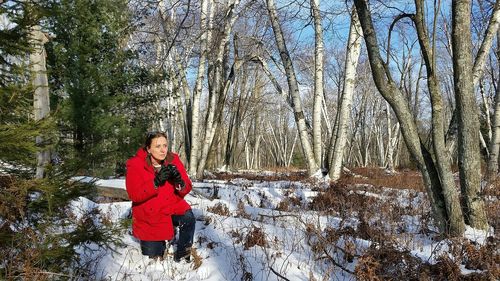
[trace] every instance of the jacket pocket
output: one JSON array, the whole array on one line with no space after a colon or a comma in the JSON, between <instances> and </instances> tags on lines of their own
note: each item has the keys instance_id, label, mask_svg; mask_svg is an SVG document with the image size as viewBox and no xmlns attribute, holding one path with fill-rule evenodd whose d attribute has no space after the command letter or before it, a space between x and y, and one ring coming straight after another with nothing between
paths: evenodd
<instances>
[{"instance_id":1,"label":"jacket pocket","mask_svg":"<svg viewBox=\"0 0 500 281\"><path fill-rule=\"evenodd\" d=\"M142 209L142 218L140 219L151 225L153 225L161 223L166 223L170 222L170 217L164 214L162 214L161 209L161 202L158 197L157 197L150 199L145 205L144 203L141 209Z\"/></svg>"}]
</instances>

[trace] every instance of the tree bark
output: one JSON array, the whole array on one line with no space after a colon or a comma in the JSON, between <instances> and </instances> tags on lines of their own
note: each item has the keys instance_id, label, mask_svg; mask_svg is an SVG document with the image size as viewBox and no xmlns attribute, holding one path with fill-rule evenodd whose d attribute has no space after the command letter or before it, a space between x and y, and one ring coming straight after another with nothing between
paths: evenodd
<instances>
[{"instance_id":1,"label":"tree bark","mask_svg":"<svg viewBox=\"0 0 500 281\"><path fill-rule=\"evenodd\" d=\"M350 119L350 115L353 95L355 87L356 71L360 53L361 47L362 32L358 17L355 8L353 7L351 15L351 21L348 41L347 46L347 50L345 66L345 76L342 96L338 111L338 119L337 132L331 136L335 138L332 161L330 167L329 176L331 180L337 180L340 178L345 147L347 140L348 122Z\"/></svg>"},{"instance_id":2,"label":"tree bark","mask_svg":"<svg viewBox=\"0 0 500 281\"><path fill-rule=\"evenodd\" d=\"M381 58L375 30L366 0L356 0L354 1L361 24L368 53L370 65L372 69L373 78L377 88L384 98L392 107L400 123L402 134L411 157L414 161L422 174L427 193L432 206L434 218L439 229L444 233L448 229L447 224L447 215L441 188L437 175L433 170L433 166L428 166L423 154L419 136L417 130L412 113L403 95L398 89L391 76L387 67Z\"/></svg>"},{"instance_id":3,"label":"tree bark","mask_svg":"<svg viewBox=\"0 0 500 281\"><path fill-rule=\"evenodd\" d=\"M477 54L475 58L474 63L472 70L473 76L473 87L475 87L479 81L483 74L487 55L492 46L494 37L498 30L500 25L500 1L496 1L493 12L484 36ZM455 143L458 131L457 128L457 114L456 107L452 114L452 117L449 125L447 137L447 150L451 151ZM453 56L453 50L452 53Z\"/></svg>"},{"instance_id":4,"label":"tree bark","mask_svg":"<svg viewBox=\"0 0 500 281\"><path fill-rule=\"evenodd\" d=\"M322 155L322 113L324 70L324 50L322 26L319 5L320 7L320 0L311 0L310 2L314 24L315 38L315 43L314 60L315 64L314 71L314 88L313 121L313 149L316 162L319 167L323 166Z\"/></svg>"},{"instance_id":5,"label":"tree bark","mask_svg":"<svg viewBox=\"0 0 500 281\"><path fill-rule=\"evenodd\" d=\"M221 39L217 46L216 56L215 60L209 69L209 73L212 72L211 77L209 74L209 104L207 109L205 135L203 140L201 153L197 168L196 178L202 178L203 174L208 158L217 127L221 117L224 100L229 88L232 84L232 79L226 79L225 74L225 56L228 52L228 44L233 25L239 15L234 11L240 0L232 0L228 5L225 14L225 18L223 32ZM233 73L237 72L237 70L241 65L241 62L235 61L232 66L236 69Z\"/></svg>"},{"instance_id":6,"label":"tree bark","mask_svg":"<svg viewBox=\"0 0 500 281\"><path fill-rule=\"evenodd\" d=\"M207 27L208 21L210 21L213 14L213 0L202 0L201 6L200 25L200 29L202 32L200 42L200 46L201 52L199 60L198 70L192 98L188 103L187 110L188 118L188 124L191 123L190 130L190 145L191 145L189 157L189 174L193 177L197 177L196 173L198 164L200 145L199 125L200 103L201 96L205 74L205 69L209 40L209 33L210 31Z\"/></svg>"},{"instance_id":7,"label":"tree bark","mask_svg":"<svg viewBox=\"0 0 500 281\"><path fill-rule=\"evenodd\" d=\"M428 90L430 94L432 115L432 141L436 167L438 172L444 197L448 219L449 231L452 235L457 236L462 235L465 229L464 221L460 203L459 194L454 182L450 160L446 153L445 137L444 133L445 128L442 97L439 87L439 83L436 72L435 53L429 42L429 38L424 18L424 5L423 0L415 0L416 12L415 16L413 17L416 28L422 55L426 66Z\"/></svg>"},{"instance_id":8,"label":"tree bark","mask_svg":"<svg viewBox=\"0 0 500 281\"><path fill-rule=\"evenodd\" d=\"M479 127L478 108L474 96L474 88L472 72L472 50L470 25L471 13L471 0L456 0L452 2L452 43L453 57L454 85L458 125L458 149L460 182L463 199L465 204L463 205L466 224L467 223L475 228L483 229L487 229L488 225L483 201L480 195L480 174Z\"/></svg>"},{"instance_id":9,"label":"tree bark","mask_svg":"<svg viewBox=\"0 0 500 281\"><path fill-rule=\"evenodd\" d=\"M295 120L298 129L302 147L306 161L309 175L313 175L317 172L319 167L317 165L308 135L305 119L300 97L300 93L296 76L292 61L288 50L286 46L283 33L278 18L275 5L274 0L266 0L268 10L271 23L275 36L276 43L285 69L288 84L289 92L292 98L293 102L292 101Z\"/></svg>"},{"instance_id":10,"label":"tree bark","mask_svg":"<svg viewBox=\"0 0 500 281\"><path fill-rule=\"evenodd\" d=\"M490 153L488 161L487 170L487 178L490 182L496 179L498 171L498 161L500 146L500 72L499 70L497 81L497 85L495 95L494 111L492 123L492 137L490 143ZM500 42L497 42L497 58L500 63ZM500 29L497 33L497 38L500 38Z\"/></svg>"},{"instance_id":11,"label":"tree bark","mask_svg":"<svg viewBox=\"0 0 500 281\"><path fill-rule=\"evenodd\" d=\"M33 46L33 50L30 54L30 64L33 77L32 82L34 90L34 120L37 121L41 120L49 116L50 110L50 105L49 90L46 66L46 53L44 45L48 40L44 33L41 30L40 26L37 25L32 28L30 36L31 36L31 42ZM46 149L43 149L37 152L37 164L35 178L44 178L45 167L50 161L50 150ZM35 142L40 145L43 141L43 136L37 136Z\"/></svg>"}]
</instances>

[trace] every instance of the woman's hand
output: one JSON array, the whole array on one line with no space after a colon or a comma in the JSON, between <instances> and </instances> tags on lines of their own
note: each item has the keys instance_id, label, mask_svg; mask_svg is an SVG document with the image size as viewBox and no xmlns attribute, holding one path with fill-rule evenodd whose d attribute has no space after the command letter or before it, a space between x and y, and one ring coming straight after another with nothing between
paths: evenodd
<instances>
[{"instance_id":1,"label":"woman's hand","mask_svg":"<svg viewBox=\"0 0 500 281\"><path fill-rule=\"evenodd\" d=\"M170 173L167 167L163 165L156 175L154 179L154 184L156 189L157 188L163 185L169 178L170 177Z\"/></svg>"},{"instance_id":2,"label":"woman's hand","mask_svg":"<svg viewBox=\"0 0 500 281\"><path fill-rule=\"evenodd\" d=\"M168 169L169 177L169 179L173 181L175 189L179 191L183 189L185 186L185 184L183 180L179 171L175 165L171 164L170 164L165 167Z\"/></svg>"}]
</instances>

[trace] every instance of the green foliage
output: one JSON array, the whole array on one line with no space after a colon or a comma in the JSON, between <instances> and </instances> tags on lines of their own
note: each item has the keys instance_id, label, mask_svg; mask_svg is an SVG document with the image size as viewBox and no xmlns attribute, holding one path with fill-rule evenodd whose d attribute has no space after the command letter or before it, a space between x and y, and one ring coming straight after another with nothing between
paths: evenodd
<instances>
[{"instance_id":1,"label":"green foliage","mask_svg":"<svg viewBox=\"0 0 500 281\"><path fill-rule=\"evenodd\" d=\"M42 14L42 10L35 2L29 1L0 1L0 15L6 18L9 24L5 27L0 29L0 89L2 96L7 93L15 95L19 88L23 88L23 80L26 73L26 69L21 60L13 58L23 57L30 51L31 47L29 43L29 37L30 27L39 21L39 18ZM21 81L21 85L17 84Z\"/></svg>"},{"instance_id":2,"label":"green foliage","mask_svg":"<svg viewBox=\"0 0 500 281\"><path fill-rule=\"evenodd\" d=\"M0 1L0 14L8 19L11 25L0 30L0 237L0 280L24 279L28 280L91 279L90 271L81 262L81 249L90 244L108 247L117 241L117 234L121 229L103 222L96 211L85 214L82 218L74 216L68 207L73 199L94 193L94 185L75 182L71 179L83 161L70 159L74 154L69 153L61 155L66 161L55 166L47 165L44 179L32 179L36 150L49 148L63 154L68 144L72 145L72 139L65 138L74 134L72 122L76 119L85 130L85 136L95 159L109 160L98 149L98 145L104 144L106 139L111 139L121 132L128 122L123 117L123 106L127 101L126 93L130 84L128 75L119 76L123 69L130 67L123 58L132 55L126 51L121 52L104 45L97 49L95 44L82 47L93 55L79 58L86 61L72 61L70 56L77 56L77 50L62 56L55 68L51 86L59 86L59 88L50 88L53 100L55 89L71 98L60 97L51 117L37 122L33 121L33 95L28 58L32 48L29 39L29 33L32 26L51 22L54 26L65 25L60 20L66 12L61 6L66 2L28 1ZM59 16L41 17L49 15L36 3L51 4ZM103 18L113 16L110 9L119 1L108 1L106 10L98 15ZM114 7L114 15L120 17L117 9L127 10L124 5ZM113 147L105 149L119 151L120 142L116 142ZM67 15L68 20L82 11L73 8L73 15ZM35 138L43 134L43 143L36 144ZM79 39L72 36L73 47L78 47ZM106 1L100 1L92 6L96 10ZM71 99L73 93L81 94L82 99ZM108 65L96 61L101 54ZM93 9L86 16L99 14ZM73 79L76 70L81 80ZM78 9L84 9L85 5L82 0ZM120 31L116 29L114 37L116 40ZM82 20L79 27L84 28L86 23ZM110 24L97 30L105 30ZM81 82L86 87L78 87ZM64 65L71 62L76 65ZM82 109L79 105L88 105ZM107 122L104 117L110 117Z\"/></svg>"},{"instance_id":3,"label":"green foliage","mask_svg":"<svg viewBox=\"0 0 500 281\"><path fill-rule=\"evenodd\" d=\"M31 27L36 24L43 13L43 9L34 2L28 1L7 1L0 4L0 14L6 19L7 25L0 29L0 146L0 160L12 164L21 164L29 167L34 165L34 154L39 147L35 147L35 137L43 133L47 133L53 128L51 120L46 120L36 123L32 121L33 107L33 90L31 86L29 74L30 70L26 58L32 48L29 41L29 35Z\"/></svg>"},{"instance_id":4,"label":"green foliage","mask_svg":"<svg viewBox=\"0 0 500 281\"><path fill-rule=\"evenodd\" d=\"M0 143L0 160L13 164L28 166L35 166L35 152L42 148L46 149L51 147L55 141L56 137L55 132L55 124L51 118L48 118L37 122L30 120L23 122L18 122L11 124L0 123L0 139L2 140ZM37 145L35 143L35 137L43 134L45 138L45 142Z\"/></svg>"},{"instance_id":5,"label":"green foliage","mask_svg":"<svg viewBox=\"0 0 500 281\"><path fill-rule=\"evenodd\" d=\"M102 217L97 209L91 209L86 213L75 216L68 207L70 201L80 196L88 196L95 191L93 185L71 181L65 168L54 169L49 165L46 178L40 179L23 179L10 176L0 176L0 218L0 256L5 257L0 268L0 279L14 279L20 276L32 280L53 280L53 276L46 276L44 272L51 272L56 273L60 276L70 276L90 279L93 273L91 268L86 268L86 264L81 255L89 245L93 245L108 248L120 245L119 237L123 234L123 228L119 225L110 224L107 219Z\"/></svg>"},{"instance_id":6,"label":"green foliage","mask_svg":"<svg viewBox=\"0 0 500 281\"><path fill-rule=\"evenodd\" d=\"M69 152L69 146L65 152L77 158L79 162L86 165L81 167L85 172L100 176L113 174L116 163L124 162L132 152L131 144L136 145L136 141L145 131L145 122L135 123L130 108L131 98L144 77L144 72L134 64L135 54L126 48L126 43L132 30L126 1L122 0L90 1L76 0L51 1L52 16L48 25L56 37L47 46L51 78L51 88L58 92L61 98L58 103L61 130L71 135L71 141L74 152Z\"/></svg>"}]
</instances>

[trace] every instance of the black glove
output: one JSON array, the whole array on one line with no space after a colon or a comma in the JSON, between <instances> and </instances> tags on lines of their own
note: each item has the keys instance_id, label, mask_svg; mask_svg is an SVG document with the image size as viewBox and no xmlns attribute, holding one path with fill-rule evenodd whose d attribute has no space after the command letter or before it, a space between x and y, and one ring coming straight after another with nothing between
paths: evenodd
<instances>
[{"instance_id":1,"label":"black glove","mask_svg":"<svg viewBox=\"0 0 500 281\"><path fill-rule=\"evenodd\" d=\"M160 170L157 173L154 179L154 183L156 189L157 188L163 185L169 178L169 170L166 166L162 166Z\"/></svg>"},{"instance_id":2,"label":"black glove","mask_svg":"<svg viewBox=\"0 0 500 281\"><path fill-rule=\"evenodd\" d=\"M183 181L180 173L175 165L171 164L170 164L165 167L167 168L169 175L169 180L172 180L174 184L174 186L177 190L181 190L183 189L185 185L184 181Z\"/></svg>"}]
</instances>

